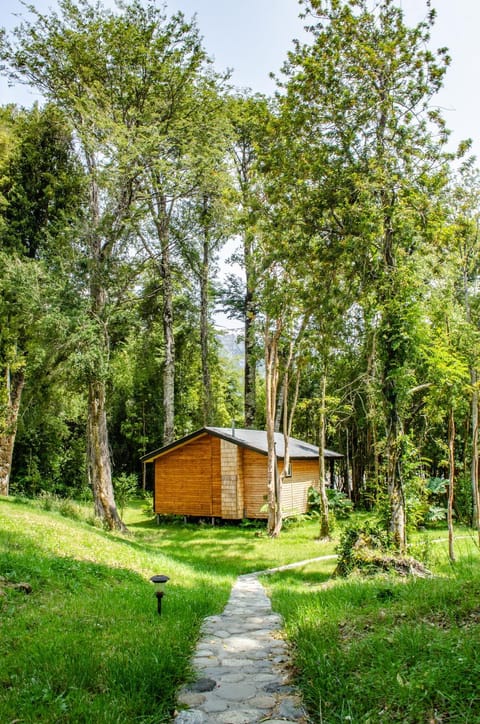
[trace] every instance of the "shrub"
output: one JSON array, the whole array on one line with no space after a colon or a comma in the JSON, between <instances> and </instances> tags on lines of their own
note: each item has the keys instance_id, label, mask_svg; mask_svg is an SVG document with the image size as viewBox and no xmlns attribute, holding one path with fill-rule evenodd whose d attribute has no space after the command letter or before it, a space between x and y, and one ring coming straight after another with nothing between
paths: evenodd
<instances>
[{"instance_id":1,"label":"shrub","mask_svg":"<svg viewBox=\"0 0 480 724\"><path fill-rule=\"evenodd\" d=\"M48 491L42 490L38 498L39 504L42 509L46 511L56 510L58 503L58 499L55 495Z\"/></svg>"},{"instance_id":2,"label":"shrub","mask_svg":"<svg viewBox=\"0 0 480 724\"><path fill-rule=\"evenodd\" d=\"M353 513L353 504L346 494L336 489L328 488L326 490L329 508L329 512L331 512L336 519L346 519ZM309 511L313 513L320 513L321 509L321 501L318 489L311 487L308 492L308 501Z\"/></svg>"},{"instance_id":3,"label":"shrub","mask_svg":"<svg viewBox=\"0 0 480 724\"><path fill-rule=\"evenodd\" d=\"M130 500L134 497L137 492L138 486L138 480L136 474L130 474L122 473L113 479L113 484L115 496L115 500L120 512L120 516L123 517L124 508Z\"/></svg>"},{"instance_id":4,"label":"shrub","mask_svg":"<svg viewBox=\"0 0 480 724\"><path fill-rule=\"evenodd\" d=\"M58 503L58 510L61 515L70 519L79 521L84 519L82 508L74 501L70 499L66 498L67 499L60 499Z\"/></svg>"},{"instance_id":5,"label":"shrub","mask_svg":"<svg viewBox=\"0 0 480 724\"><path fill-rule=\"evenodd\" d=\"M432 505L431 504L425 517L425 522L428 524L433 524L440 523L446 520L447 516L447 508L438 506Z\"/></svg>"},{"instance_id":6,"label":"shrub","mask_svg":"<svg viewBox=\"0 0 480 724\"><path fill-rule=\"evenodd\" d=\"M473 525L473 500L471 479L469 475L459 476L455 486L455 497L454 504L455 514L458 520L468 525Z\"/></svg>"},{"instance_id":7,"label":"shrub","mask_svg":"<svg viewBox=\"0 0 480 724\"><path fill-rule=\"evenodd\" d=\"M79 521L84 519L84 514L80 505L75 501L70 498L63 498L48 491L42 490L37 499L40 508L46 511L55 511L68 518Z\"/></svg>"},{"instance_id":8,"label":"shrub","mask_svg":"<svg viewBox=\"0 0 480 724\"><path fill-rule=\"evenodd\" d=\"M154 509L153 494L148 491L142 491L141 496L143 503L142 512L147 516L152 516L154 513Z\"/></svg>"},{"instance_id":9,"label":"shrub","mask_svg":"<svg viewBox=\"0 0 480 724\"><path fill-rule=\"evenodd\" d=\"M348 519L353 512L353 504L346 494L339 490L327 488L327 495L329 508L334 514L336 519Z\"/></svg>"},{"instance_id":10,"label":"shrub","mask_svg":"<svg viewBox=\"0 0 480 724\"><path fill-rule=\"evenodd\" d=\"M339 543L336 549L338 556L338 561L336 571L336 575L347 576L355 569L370 570L372 566L369 556L365 556L365 550L383 553L392 550L392 542L388 533L382 528L377 525L366 522L362 524L358 525L347 526L341 535Z\"/></svg>"},{"instance_id":11,"label":"shrub","mask_svg":"<svg viewBox=\"0 0 480 724\"><path fill-rule=\"evenodd\" d=\"M344 577L355 571L369 575L377 573L392 572L403 576L408 575L414 575L420 577L429 577L432 573L420 562L411 556L407 556L400 553L395 549L390 534L383 529L367 522L359 526L349 526L345 530L336 549L339 557L335 574Z\"/></svg>"}]
</instances>

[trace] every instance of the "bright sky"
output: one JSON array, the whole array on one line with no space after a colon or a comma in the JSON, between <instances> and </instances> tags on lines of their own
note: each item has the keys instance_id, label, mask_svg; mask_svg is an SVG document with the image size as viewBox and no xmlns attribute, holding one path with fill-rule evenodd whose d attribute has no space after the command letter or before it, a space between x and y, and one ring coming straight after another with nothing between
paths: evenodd
<instances>
[{"instance_id":1,"label":"bright sky","mask_svg":"<svg viewBox=\"0 0 480 724\"><path fill-rule=\"evenodd\" d=\"M303 37L303 23L298 17L299 7L296 0L201 0L167 0L168 11L182 10L190 18L195 12L207 51L215 59L218 70L233 69L232 81L239 87L248 87L257 92L273 93L275 86L268 73L278 71L295 37ZM438 16L432 39L432 47L448 46L453 60L444 87L438 99L455 143L465 138L473 138L475 154L480 157L480 97L477 78L480 67L480 44L477 39L480 25L480 0L432 0ZM1 0L0 26L11 28L19 21L13 14L25 12L20 0ZM6 81L0 79L0 102L17 102L28 106L35 98L23 89L7 87ZM425 0L397 0L411 21L419 20L425 6ZM43 12L55 6L55 0L29 0ZM104 0L105 4L113 6L114 0Z\"/></svg>"}]
</instances>

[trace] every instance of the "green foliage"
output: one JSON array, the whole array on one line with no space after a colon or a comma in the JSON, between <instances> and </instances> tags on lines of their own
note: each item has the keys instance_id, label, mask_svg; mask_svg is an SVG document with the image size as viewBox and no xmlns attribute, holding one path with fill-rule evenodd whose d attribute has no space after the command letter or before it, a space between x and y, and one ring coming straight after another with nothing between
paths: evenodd
<instances>
[{"instance_id":1,"label":"green foliage","mask_svg":"<svg viewBox=\"0 0 480 724\"><path fill-rule=\"evenodd\" d=\"M433 496L442 496L446 494L448 484L448 480L444 478L433 477L428 480L426 487L428 492Z\"/></svg>"},{"instance_id":2,"label":"green foliage","mask_svg":"<svg viewBox=\"0 0 480 724\"><path fill-rule=\"evenodd\" d=\"M473 525L473 501L472 484L470 476L466 475L460 475L457 479L455 485L454 513L457 521L468 525Z\"/></svg>"},{"instance_id":3,"label":"green foliage","mask_svg":"<svg viewBox=\"0 0 480 724\"><path fill-rule=\"evenodd\" d=\"M446 506L447 502L446 497L447 494L448 480L443 478L433 477L427 481L426 488L429 506L424 521L426 525L433 525L444 522L447 517L447 510Z\"/></svg>"},{"instance_id":4,"label":"green foliage","mask_svg":"<svg viewBox=\"0 0 480 724\"><path fill-rule=\"evenodd\" d=\"M1 110L3 116L8 119L15 137L15 145L6 160L5 174L0 181L0 193L6 201L2 215L4 224L0 231L0 237L3 248L30 259L48 258L51 264L64 245L66 232L77 225L85 193L84 175L73 147L73 138L65 118L57 106L50 103L40 108L36 103L29 111L19 110L10 106Z\"/></svg>"},{"instance_id":5,"label":"green foliage","mask_svg":"<svg viewBox=\"0 0 480 724\"><path fill-rule=\"evenodd\" d=\"M59 490L77 477L78 469L68 468L76 453L74 436L68 426L66 408L72 407L63 388L60 394L51 393L58 381L59 371L72 351L72 320L78 318L82 303L72 277L70 264L73 235L80 217L84 196L83 173L74 150L71 131L59 109L49 104L41 108L36 105L29 111L9 107L1 111L3 122L8 123L14 142L6 158L0 160L4 173L0 178L0 193L5 202L0 211L0 265L2 269L0 284L0 435L6 425L14 437L13 486L34 494L44 487ZM10 396L8 381L16 377L24 380L22 413L19 417ZM70 452L61 445L67 438L73 444ZM5 458L6 440L1 437L2 455ZM84 455L78 467L84 466ZM54 411L53 397L58 404Z\"/></svg>"},{"instance_id":6,"label":"green foliage","mask_svg":"<svg viewBox=\"0 0 480 724\"><path fill-rule=\"evenodd\" d=\"M425 524L431 524L442 523L446 520L447 516L447 508L434 505L431 504L425 517Z\"/></svg>"},{"instance_id":7,"label":"green foliage","mask_svg":"<svg viewBox=\"0 0 480 724\"><path fill-rule=\"evenodd\" d=\"M362 523L346 526L342 532L336 551L338 555L337 574L344 577L357 570L365 572L375 572L377 569L365 554L365 550L374 551L380 555L392 550L392 538L384 529L372 523Z\"/></svg>"},{"instance_id":8,"label":"green foliage","mask_svg":"<svg viewBox=\"0 0 480 724\"><path fill-rule=\"evenodd\" d=\"M353 512L353 504L346 494L336 489L330 488L326 488L326 492L328 500L329 512L333 514L336 519L348 519ZM321 501L320 494L317 488L310 487L308 491L308 500L309 512L313 512L319 514L321 510Z\"/></svg>"},{"instance_id":9,"label":"green foliage","mask_svg":"<svg viewBox=\"0 0 480 724\"><path fill-rule=\"evenodd\" d=\"M328 500L329 508L337 519L348 519L353 512L353 504L346 494L335 489L327 488L326 492Z\"/></svg>"},{"instance_id":10,"label":"green foliage","mask_svg":"<svg viewBox=\"0 0 480 724\"><path fill-rule=\"evenodd\" d=\"M428 526L441 524L447 518L447 502L448 480L444 478L433 477L429 479L426 486L428 498L428 509L425 515L424 523ZM470 525L472 524L473 510L473 499L470 476L460 475L456 481L455 488L454 513L457 521Z\"/></svg>"},{"instance_id":11,"label":"green foliage","mask_svg":"<svg viewBox=\"0 0 480 724\"><path fill-rule=\"evenodd\" d=\"M123 517L124 510L126 506L138 492L138 478L136 474L131 474L121 473L121 474L113 478L113 483L116 502L120 512L121 517Z\"/></svg>"},{"instance_id":12,"label":"green foliage","mask_svg":"<svg viewBox=\"0 0 480 724\"><path fill-rule=\"evenodd\" d=\"M12 485L13 490L19 487L29 494L34 495L42 490L64 497L82 497L86 494L91 501L91 493L87 484L85 450L85 416L84 401L81 395L71 388L65 378L67 371L63 366L56 370L48 369L48 364L36 370L35 384L30 385L28 379L24 395L25 406L19 424L12 469L13 480Z\"/></svg>"}]
</instances>

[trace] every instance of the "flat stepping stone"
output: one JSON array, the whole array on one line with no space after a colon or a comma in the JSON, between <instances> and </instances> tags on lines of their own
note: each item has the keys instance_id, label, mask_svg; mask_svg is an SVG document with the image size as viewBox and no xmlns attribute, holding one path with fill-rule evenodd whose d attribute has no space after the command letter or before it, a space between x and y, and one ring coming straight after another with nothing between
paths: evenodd
<instances>
[{"instance_id":1,"label":"flat stepping stone","mask_svg":"<svg viewBox=\"0 0 480 724\"><path fill-rule=\"evenodd\" d=\"M229 701L244 702L254 697L256 693L256 688L254 684L243 683L225 683L222 681L216 690L216 696Z\"/></svg>"},{"instance_id":2,"label":"flat stepping stone","mask_svg":"<svg viewBox=\"0 0 480 724\"><path fill-rule=\"evenodd\" d=\"M216 687L216 682L214 679L203 677L201 677L194 682L187 685L186 690L192 692L204 692L211 691Z\"/></svg>"}]
</instances>

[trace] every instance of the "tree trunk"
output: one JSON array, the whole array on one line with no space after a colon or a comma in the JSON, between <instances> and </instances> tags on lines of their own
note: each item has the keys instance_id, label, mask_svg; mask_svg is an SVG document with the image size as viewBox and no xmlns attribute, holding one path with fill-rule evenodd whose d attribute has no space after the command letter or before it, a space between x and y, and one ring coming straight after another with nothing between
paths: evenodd
<instances>
[{"instance_id":1,"label":"tree trunk","mask_svg":"<svg viewBox=\"0 0 480 724\"><path fill-rule=\"evenodd\" d=\"M275 332L270 333L268 320L267 318L265 333L265 376L266 398L266 424L268 457L267 462L268 517L268 533L272 538L279 534L282 524L277 463L277 456L275 442L275 414L278 380L278 341L281 330L279 322L277 320Z\"/></svg>"},{"instance_id":2,"label":"tree trunk","mask_svg":"<svg viewBox=\"0 0 480 724\"><path fill-rule=\"evenodd\" d=\"M283 419L284 456L282 482L289 473L290 463L290 458L289 441L291 428L289 423L291 418L288 407L288 390L289 384L288 380L290 371L286 370L284 376L281 387L283 398L282 408L284 412ZM275 422L275 429L277 425L277 422ZM276 418L278 420L277 415Z\"/></svg>"},{"instance_id":3,"label":"tree trunk","mask_svg":"<svg viewBox=\"0 0 480 724\"><path fill-rule=\"evenodd\" d=\"M400 448L402 428L400 412L400 403L399 372L406 363L402 360L395 331L398 324L398 311L394 304L392 310L389 306L398 296L397 282L395 281L396 267L393 246L393 234L390 209L384 218L385 237L384 242L384 261L385 285L383 302L385 306L383 325L383 350L382 391L385 410L385 418L387 431L385 452L387 468L387 488L390 505L390 530L395 545L401 553L406 549L406 513L402 474L402 461Z\"/></svg>"},{"instance_id":4,"label":"tree trunk","mask_svg":"<svg viewBox=\"0 0 480 724\"><path fill-rule=\"evenodd\" d=\"M175 437L174 415L175 411L175 349L173 295L173 278L170 253L170 218L172 210L161 190L161 180L153 171L150 178L150 186L147 190L147 202L151 217L155 226L158 244L155 249L151 248L145 237L142 234L142 242L149 256L157 264L162 284L162 325L164 340L164 359L162 379L163 385L163 446L174 441Z\"/></svg>"},{"instance_id":5,"label":"tree trunk","mask_svg":"<svg viewBox=\"0 0 480 724\"><path fill-rule=\"evenodd\" d=\"M452 562L455 562L454 545L453 512L454 493L455 471L455 459L454 455L455 433L454 411L452 406L449 412L448 438L449 460L449 477L448 500L447 516L448 524L449 557Z\"/></svg>"},{"instance_id":6,"label":"tree trunk","mask_svg":"<svg viewBox=\"0 0 480 724\"><path fill-rule=\"evenodd\" d=\"M401 434L401 425L398 408L398 394L393 373L395 369L395 352L387 342L386 349L387 362L384 367L383 387L386 406L387 436L385 453L387 468L387 487L390 505L390 531L393 536L394 544L401 553L406 549L406 513L402 474L402 466L400 446Z\"/></svg>"},{"instance_id":7,"label":"tree trunk","mask_svg":"<svg viewBox=\"0 0 480 724\"><path fill-rule=\"evenodd\" d=\"M281 428L285 428L285 421L288 426L288 420L285 419L287 414L286 407L284 413L284 408L286 401L286 394L288 397L288 369L286 369L280 383L277 394L277 399L275 419L274 427L276 432L279 432ZM284 424L282 427L282 417L283 416Z\"/></svg>"},{"instance_id":8,"label":"tree trunk","mask_svg":"<svg viewBox=\"0 0 480 724\"><path fill-rule=\"evenodd\" d=\"M397 446L398 438L392 439L387 443L388 487L389 498L391 509L390 528L395 546L402 553L406 547L406 525L405 502L401 473L401 466L397 451Z\"/></svg>"},{"instance_id":9,"label":"tree trunk","mask_svg":"<svg viewBox=\"0 0 480 724\"><path fill-rule=\"evenodd\" d=\"M92 375L88 383L87 436L87 451L89 480L92 487L96 515L102 519L110 530L116 529L124 532L128 531L119 515L115 504L111 470L111 459L108 438L105 383L101 377ZM90 298L91 314L98 326L97 352L99 361L107 365L110 352L110 342L108 332L108 324L105 318L105 310L107 295L105 284L106 272L110 261L115 235L109 240L104 239L99 231L101 227L100 198L101 194L96 181L97 172L95 158L87 154L86 158L90 173L90 220L92 231L89 243L91 265L90 288Z\"/></svg>"},{"instance_id":10,"label":"tree trunk","mask_svg":"<svg viewBox=\"0 0 480 724\"><path fill-rule=\"evenodd\" d=\"M89 478L91 483L94 497L96 514L103 519L111 530L116 529L122 532L128 532L119 515L116 507L112 482L110 456L105 404L105 386L103 382L93 380L89 385L87 433Z\"/></svg>"},{"instance_id":11,"label":"tree trunk","mask_svg":"<svg viewBox=\"0 0 480 724\"><path fill-rule=\"evenodd\" d=\"M320 539L328 539L330 535L329 522L329 510L325 479L326 476L325 465L326 411L326 374L323 372L321 383L321 395L319 419L319 489L321 506L320 531Z\"/></svg>"},{"instance_id":12,"label":"tree trunk","mask_svg":"<svg viewBox=\"0 0 480 724\"><path fill-rule=\"evenodd\" d=\"M471 478L473 502L473 519L477 530L479 547L480 545L480 500L479 477L478 433L479 415L478 405L479 406L478 392L476 388L477 380L476 370L471 369L471 384L474 389L471 402L472 420L472 440L471 444L472 450L471 473Z\"/></svg>"},{"instance_id":13,"label":"tree trunk","mask_svg":"<svg viewBox=\"0 0 480 724\"><path fill-rule=\"evenodd\" d=\"M376 334L374 330L372 333L371 346L367 359L367 367L366 388L368 409L367 410L367 435L368 477L370 478L373 471L373 481L375 490L378 490L380 478L380 468L378 446L377 424L378 418L377 402L374 386L375 381L376 357Z\"/></svg>"},{"instance_id":14,"label":"tree trunk","mask_svg":"<svg viewBox=\"0 0 480 724\"><path fill-rule=\"evenodd\" d=\"M284 449L283 471L282 475L279 479L279 494L278 496L280 508L280 515L282 515L281 508L281 492L283 483L286 477L291 475L290 468L290 454L289 443L294 412L298 398L299 380L299 375L297 375L297 382L291 410L288 405L289 383L289 369L286 369L282 383L283 405L282 403L283 415L283 427Z\"/></svg>"},{"instance_id":15,"label":"tree trunk","mask_svg":"<svg viewBox=\"0 0 480 724\"><path fill-rule=\"evenodd\" d=\"M245 339L244 366L244 406L245 426L247 429L255 427L256 413L256 379L257 357L255 335L255 322L256 316L254 275L251 270L252 262L251 257L252 255L250 246L245 240L244 245L244 262L246 277L245 311L244 334Z\"/></svg>"},{"instance_id":16,"label":"tree trunk","mask_svg":"<svg viewBox=\"0 0 480 724\"><path fill-rule=\"evenodd\" d=\"M0 429L0 495L8 496L13 453L16 435L21 397L25 381L25 370L21 369L14 373L11 373L8 365L5 372L6 398L6 409L5 420Z\"/></svg>"},{"instance_id":17,"label":"tree trunk","mask_svg":"<svg viewBox=\"0 0 480 724\"><path fill-rule=\"evenodd\" d=\"M349 447L350 466L351 476L350 482L351 492L351 498L355 505L360 503L364 486L365 463L366 455L363 450L364 446L362 443L363 437L360 440L360 434L354 420L351 430L351 434L348 439ZM368 509L372 501L367 498L364 502Z\"/></svg>"},{"instance_id":18,"label":"tree trunk","mask_svg":"<svg viewBox=\"0 0 480 724\"><path fill-rule=\"evenodd\" d=\"M290 370L293 354L294 345L292 342L291 347L291 352L282 382L282 389L283 401L282 403L283 417L284 459L283 464L283 471L281 476L277 476L278 492L277 497L279 509L277 524L280 531L282 524L283 517L282 510L282 499L281 501L283 483L286 477L291 475L291 471L289 441L291 436L294 415L297 404L300 384L300 370L297 368L296 372L295 387L290 407L288 403L290 383Z\"/></svg>"},{"instance_id":19,"label":"tree trunk","mask_svg":"<svg viewBox=\"0 0 480 724\"><path fill-rule=\"evenodd\" d=\"M173 294L173 286L168 235L164 234L162 238L162 251L160 265L163 297L162 306L162 316L164 339L164 352L165 356L163 374L163 412L164 416L163 427L163 446L173 442L175 438L174 418L175 406L175 350L174 327Z\"/></svg>"},{"instance_id":20,"label":"tree trunk","mask_svg":"<svg viewBox=\"0 0 480 724\"><path fill-rule=\"evenodd\" d=\"M209 297L208 292L209 278L210 246L207 232L205 231L203 245L203 257L201 266L200 281L200 338L203 391L203 400L202 409L204 426L211 424L212 408L211 378L210 374L209 361Z\"/></svg>"}]
</instances>

